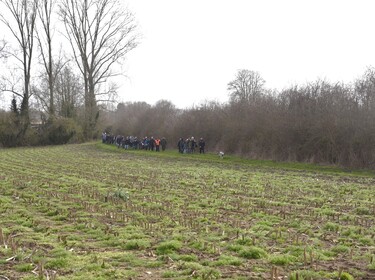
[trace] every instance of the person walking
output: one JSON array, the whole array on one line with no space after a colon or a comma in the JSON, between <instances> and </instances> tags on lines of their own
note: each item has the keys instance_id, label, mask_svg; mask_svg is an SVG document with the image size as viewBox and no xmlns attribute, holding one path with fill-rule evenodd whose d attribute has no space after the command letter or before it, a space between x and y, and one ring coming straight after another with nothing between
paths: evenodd
<instances>
[{"instance_id":1,"label":"person walking","mask_svg":"<svg viewBox=\"0 0 375 280\"><path fill-rule=\"evenodd\" d=\"M149 145L149 149L152 151L154 151L155 144L155 140L153 136L150 138Z\"/></svg>"},{"instance_id":2,"label":"person walking","mask_svg":"<svg viewBox=\"0 0 375 280\"><path fill-rule=\"evenodd\" d=\"M160 150L160 141L162 141L158 138L157 138L154 140L156 152L159 152Z\"/></svg>"},{"instance_id":3,"label":"person walking","mask_svg":"<svg viewBox=\"0 0 375 280\"><path fill-rule=\"evenodd\" d=\"M198 145L199 147L199 152L200 154L204 154L205 152L205 142L203 138L200 138Z\"/></svg>"},{"instance_id":4,"label":"person walking","mask_svg":"<svg viewBox=\"0 0 375 280\"><path fill-rule=\"evenodd\" d=\"M163 139L162 137L160 144L161 142L162 151L165 151L167 143L166 139L165 138L164 136Z\"/></svg>"},{"instance_id":5,"label":"person walking","mask_svg":"<svg viewBox=\"0 0 375 280\"><path fill-rule=\"evenodd\" d=\"M196 142L194 137L191 137L190 142L190 152L193 153L195 152L195 149L197 146Z\"/></svg>"},{"instance_id":6,"label":"person walking","mask_svg":"<svg viewBox=\"0 0 375 280\"><path fill-rule=\"evenodd\" d=\"M183 153L184 151L184 146L185 142L182 137L181 137L178 142L177 145L179 152L179 153Z\"/></svg>"}]
</instances>

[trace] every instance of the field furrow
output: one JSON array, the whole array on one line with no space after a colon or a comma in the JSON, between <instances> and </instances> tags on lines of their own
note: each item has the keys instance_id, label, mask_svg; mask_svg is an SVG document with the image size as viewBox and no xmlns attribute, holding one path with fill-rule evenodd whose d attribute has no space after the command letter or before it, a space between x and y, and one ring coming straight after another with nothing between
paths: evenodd
<instances>
[{"instance_id":1,"label":"field furrow","mask_svg":"<svg viewBox=\"0 0 375 280\"><path fill-rule=\"evenodd\" d=\"M249 164L229 158L219 160L210 155L198 155L186 156L170 151L158 155L139 151L126 151L92 144L0 150L0 275L12 279L263 279L348 279L375 279L375 181L372 176L286 168L282 165L273 167Z\"/></svg>"}]
</instances>

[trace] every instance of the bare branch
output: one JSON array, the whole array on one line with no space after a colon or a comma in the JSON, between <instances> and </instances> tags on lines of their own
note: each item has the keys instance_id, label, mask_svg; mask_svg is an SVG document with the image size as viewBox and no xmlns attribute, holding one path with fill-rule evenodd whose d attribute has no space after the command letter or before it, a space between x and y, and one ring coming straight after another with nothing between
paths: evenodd
<instances>
[{"instance_id":1,"label":"bare branch","mask_svg":"<svg viewBox=\"0 0 375 280\"><path fill-rule=\"evenodd\" d=\"M85 104L86 120L88 124L86 131L93 130L95 123L97 104L103 100L107 101L107 97L97 100L96 96L107 96L112 99L112 92L110 91L105 94L98 89L100 84L113 75L111 71L115 63L120 63L127 53L138 45L138 37L136 33L136 24L133 16L122 4L121 0L62 0L60 6L59 13L64 23L66 31L66 37L69 41L73 51L75 61L84 79L85 95Z\"/></svg>"},{"instance_id":2,"label":"bare branch","mask_svg":"<svg viewBox=\"0 0 375 280\"><path fill-rule=\"evenodd\" d=\"M48 84L49 98L49 102L48 111L50 116L54 116L55 112L54 103L54 70L53 65L54 67L52 52L52 30L51 21L52 11L54 8L55 0L40 0L41 4L38 8L38 15L40 19L43 29L43 33L36 32L40 50L40 52L44 67L47 76Z\"/></svg>"},{"instance_id":3,"label":"bare branch","mask_svg":"<svg viewBox=\"0 0 375 280\"><path fill-rule=\"evenodd\" d=\"M0 21L2 21L12 34L18 43L18 47L21 53L21 57L16 56L17 51L13 52L11 56L15 57L22 66L23 74L23 89L21 107L21 115L26 119L25 124L27 124L29 119L28 115L29 103L29 99L31 95L30 88L31 69L34 44L34 37L36 18L38 4L38 0L31 1L25 0L1 0L0 2L4 5L6 9L11 15L11 17L5 17L5 13L0 14ZM9 20L12 19L12 22Z\"/></svg>"}]
</instances>

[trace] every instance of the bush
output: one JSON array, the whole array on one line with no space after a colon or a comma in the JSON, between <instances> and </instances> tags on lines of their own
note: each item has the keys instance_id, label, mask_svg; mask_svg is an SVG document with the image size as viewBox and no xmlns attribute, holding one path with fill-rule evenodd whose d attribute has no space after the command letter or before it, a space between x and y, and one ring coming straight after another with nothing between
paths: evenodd
<instances>
[{"instance_id":1,"label":"bush","mask_svg":"<svg viewBox=\"0 0 375 280\"><path fill-rule=\"evenodd\" d=\"M0 147L6 147L29 146L34 146L40 144L40 138L38 132L38 130L32 127L19 115L17 115L12 112L0 112Z\"/></svg>"},{"instance_id":2,"label":"bush","mask_svg":"<svg viewBox=\"0 0 375 280\"><path fill-rule=\"evenodd\" d=\"M0 147L14 147L20 145L20 141L19 137L17 137L20 133L20 131L17 124L17 118L14 114L7 112L1 112L0 119Z\"/></svg>"},{"instance_id":3,"label":"bush","mask_svg":"<svg viewBox=\"0 0 375 280\"><path fill-rule=\"evenodd\" d=\"M83 141L83 134L82 129L73 119L69 118L61 118L57 119L50 119L44 127L43 130L43 144L50 144L54 145L70 143L77 143Z\"/></svg>"},{"instance_id":4,"label":"bush","mask_svg":"<svg viewBox=\"0 0 375 280\"><path fill-rule=\"evenodd\" d=\"M26 130L25 135L23 141L20 145L25 146L36 146L40 145L40 136L37 130L38 129L32 128L34 127L30 127Z\"/></svg>"}]
</instances>

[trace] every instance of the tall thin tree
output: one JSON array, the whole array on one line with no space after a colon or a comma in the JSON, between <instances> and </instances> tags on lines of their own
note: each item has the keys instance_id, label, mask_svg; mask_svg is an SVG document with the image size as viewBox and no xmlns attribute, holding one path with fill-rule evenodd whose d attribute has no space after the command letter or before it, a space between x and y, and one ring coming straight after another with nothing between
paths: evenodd
<instances>
[{"instance_id":1,"label":"tall thin tree","mask_svg":"<svg viewBox=\"0 0 375 280\"><path fill-rule=\"evenodd\" d=\"M95 128L96 122L98 116L97 97L99 85L106 82L111 77L116 74L113 70L114 64L122 61L126 54L137 46L138 42L135 19L130 11L124 7L121 1L117 0L62 0L60 7L60 14L66 29L66 35L70 43L73 50L74 58L84 79L84 84L85 92L84 96L85 102L85 129L86 137L90 137Z\"/></svg>"},{"instance_id":2,"label":"tall thin tree","mask_svg":"<svg viewBox=\"0 0 375 280\"><path fill-rule=\"evenodd\" d=\"M55 0L40 0L40 4L38 8L38 13L39 17L42 27L42 32L36 32L37 36L38 43L40 51L40 55L42 60L46 75L48 84L49 99L48 110L49 116L52 117L55 115L54 94L54 64L52 52L52 42L53 32L51 23L53 10L56 2Z\"/></svg>"}]
</instances>

